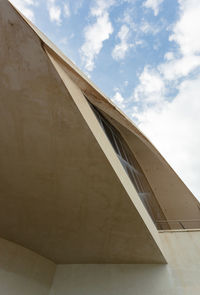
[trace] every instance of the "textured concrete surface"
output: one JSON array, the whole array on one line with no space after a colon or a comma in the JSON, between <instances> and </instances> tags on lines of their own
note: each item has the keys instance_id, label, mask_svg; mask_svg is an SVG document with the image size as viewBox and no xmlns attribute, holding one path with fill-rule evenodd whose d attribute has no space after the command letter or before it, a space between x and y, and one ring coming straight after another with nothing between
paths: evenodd
<instances>
[{"instance_id":1,"label":"textured concrete surface","mask_svg":"<svg viewBox=\"0 0 200 295\"><path fill-rule=\"evenodd\" d=\"M168 261L168 265L143 265L139 264L127 265L57 265L56 272L52 288L50 295L63 295L67 294L76 295L88 295L92 294L101 295L119 295L123 294L128 295L185 295L196 295L200 294L200 231L196 232L182 232L162 233L160 234Z\"/></svg>"},{"instance_id":2,"label":"textured concrete surface","mask_svg":"<svg viewBox=\"0 0 200 295\"><path fill-rule=\"evenodd\" d=\"M1 92L0 101L0 134L1 138L0 155L1 166L0 173L1 182L0 189L0 236L32 250L58 263L115 263L150 262L161 263L165 262L159 243L157 232L127 176L90 108L82 94L78 96L79 106L67 89L43 48L38 37L15 10L6 1L2 1L0 5L1 78L0 83ZM108 153L122 172L120 177L124 179L123 183L118 177L110 162L98 142L94 134L86 121L80 107L84 104L87 109L85 111L93 116L93 121L89 123L93 125L102 133L102 144L108 149ZM125 182L129 183L129 189L125 188ZM146 216L145 221L141 215Z\"/></svg>"},{"instance_id":3,"label":"textured concrete surface","mask_svg":"<svg viewBox=\"0 0 200 295\"><path fill-rule=\"evenodd\" d=\"M0 238L0 294L5 295L48 295L51 287L52 282L56 267L54 263L49 260L42 257L31 251L13 243L6 240Z\"/></svg>"},{"instance_id":4,"label":"textured concrete surface","mask_svg":"<svg viewBox=\"0 0 200 295\"><path fill-rule=\"evenodd\" d=\"M107 115L107 119L120 130L130 147L134 152L135 156L144 172L159 203L165 216L168 220L184 220L183 224L185 228L200 228L200 206L198 201L189 190L152 144L127 116L114 105L78 68L41 32L29 21L26 19L27 24L34 30L39 37L45 50L60 63L69 77L73 81L78 85L82 92L86 94L90 101ZM171 228L182 228L182 226L176 221L169 224Z\"/></svg>"},{"instance_id":5,"label":"textured concrete surface","mask_svg":"<svg viewBox=\"0 0 200 295\"><path fill-rule=\"evenodd\" d=\"M200 292L200 231L183 232L162 232L160 235L168 261L168 265L148 264L80 264L57 265L33 252L13 243L0 239L0 294L13 295L23 295L27 294L32 295L64 295L68 294L73 295L106 295L108 294L119 295L123 294L128 295L158 295L162 294L167 295L198 295Z\"/></svg>"},{"instance_id":6,"label":"textured concrete surface","mask_svg":"<svg viewBox=\"0 0 200 295\"><path fill-rule=\"evenodd\" d=\"M165 213L168 218L199 218L199 204L164 160L143 135L105 99L98 95L98 91L91 85L87 88L82 76L59 59L57 54L44 45L27 24L5 0L0 0L0 41L1 47L0 70L0 141L0 236L16 243L0 238L0 293L11 295L35 294L48 295L80 294L151 295L163 294L170 295L196 295L200 293L200 231L168 232L158 233L143 206L136 192L82 94L81 90L86 92L91 100L105 112L109 120L119 129L138 159ZM54 277L55 263L29 250L30 249L59 263L80 263L75 265L58 265ZM116 264L119 263L165 263L164 254L169 264ZM114 264L96 264L90 265L86 263L116 263ZM23 245L26 249L16 244ZM50 292L53 277L53 284Z\"/></svg>"}]
</instances>

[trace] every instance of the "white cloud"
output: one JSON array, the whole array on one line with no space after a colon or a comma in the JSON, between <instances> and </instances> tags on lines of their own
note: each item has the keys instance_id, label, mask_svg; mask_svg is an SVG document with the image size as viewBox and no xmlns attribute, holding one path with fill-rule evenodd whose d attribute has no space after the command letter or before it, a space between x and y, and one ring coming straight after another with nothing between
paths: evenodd
<instances>
[{"instance_id":1,"label":"white cloud","mask_svg":"<svg viewBox=\"0 0 200 295\"><path fill-rule=\"evenodd\" d=\"M122 25L119 32L118 32L117 36L120 40L121 41L117 44L115 46L112 52L112 57L116 60L124 59L127 52L129 48L133 46L131 43L128 43L129 33L129 29L126 25Z\"/></svg>"},{"instance_id":2,"label":"white cloud","mask_svg":"<svg viewBox=\"0 0 200 295\"><path fill-rule=\"evenodd\" d=\"M113 28L111 23L109 17L108 9L114 4L114 1L98 0L96 0L94 7L93 5L90 11L91 15L92 16L96 18L96 19L95 23L86 27L84 31L85 42L82 46L80 51L82 60L84 64L87 71L92 71L94 68L94 63L95 59L100 52L103 46L103 42L109 38L113 31Z\"/></svg>"},{"instance_id":3,"label":"white cloud","mask_svg":"<svg viewBox=\"0 0 200 295\"><path fill-rule=\"evenodd\" d=\"M151 140L179 175L192 191L194 195L200 199L200 136L199 138L200 130L200 104L199 100L200 86L200 75L195 80L185 81L179 87L179 92L172 102L165 102L162 109L158 109L157 104L141 113L140 114L140 122L139 127Z\"/></svg>"},{"instance_id":4,"label":"white cloud","mask_svg":"<svg viewBox=\"0 0 200 295\"><path fill-rule=\"evenodd\" d=\"M166 90L165 88L165 84L159 73L155 70L150 68L151 67L146 66L143 71L139 78L140 83L139 84L135 89L134 94L134 99L135 101L139 101L145 106L149 104L158 104L163 103L163 98L165 94Z\"/></svg>"},{"instance_id":5,"label":"white cloud","mask_svg":"<svg viewBox=\"0 0 200 295\"><path fill-rule=\"evenodd\" d=\"M11 3L29 19L32 21L34 21L35 17L34 15L33 6L37 5L37 1L31 0L10 0Z\"/></svg>"},{"instance_id":6,"label":"white cloud","mask_svg":"<svg viewBox=\"0 0 200 295\"><path fill-rule=\"evenodd\" d=\"M106 11L113 5L115 4L115 0L96 0L94 5L92 6L90 11L91 13L91 15L96 16L100 16Z\"/></svg>"},{"instance_id":7,"label":"white cloud","mask_svg":"<svg viewBox=\"0 0 200 295\"><path fill-rule=\"evenodd\" d=\"M174 59L174 53L172 52L167 52L164 57L165 60L169 61Z\"/></svg>"},{"instance_id":8,"label":"white cloud","mask_svg":"<svg viewBox=\"0 0 200 295\"><path fill-rule=\"evenodd\" d=\"M143 4L144 7L149 8L153 10L155 16L157 16L159 12L160 5L162 4L163 0L146 0Z\"/></svg>"},{"instance_id":9,"label":"white cloud","mask_svg":"<svg viewBox=\"0 0 200 295\"><path fill-rule=\"evenodd\" d=\"M199 36L200 32L200 1L194 0L179 0L180 10L180 16L178 20L172 29L172 32L168 40L175 42L176 46L174 51L170 51L165 54L164 59L165 61L161 64L153 71L158 73L164 84L167 84L173 87L173 85L169 83L174 83L174 85L178 85L180 83L180 79L186 78L197 69L200 65L200 40ZM140 77L140 85L136 88L141 90L140 93L144 92L148 92L148 85L143 83L144 78L147 74L146 67ZM153 74L152 78L155 76Z\"/></svg>"},{"instance_id":10,"label":"white cloud","mask_svg":"<svg viewBox=\"0 0 200 295\"><path fill-rule=\"evenodd\" d=\"M193 55L189 56L183 56L182 58L176 59L172 59L168 62L160 65L159 68L160 71L163 75L165 80L174 80L178 79L182 77L185 77L198 67L200 66L200 56Z\"/></svg>"},{"instance_id":11,"label":"white cloud","mask_svg":"<svg viewBox=\"0 0 200 295\"><path fill-rule=\"evenodd\" d=\"M200 32L200 0L179 0L180 6L180 17L174 26L173 31L168 40L173 41L177 44L177 51L175 55L173 52L166 53L165 58L170 62L165 62L164 64L160 65L160 69L165 79L170 80L177 79L181 77L185 77L193 71L200 66L200 40L199 36Z\"/></svg>"},{"instance_id":12,"label":"white cloud","mask_svg":"<svg viewBox=\"0 0 200 295\"><path fill-rule=\"evenodd\" d=\"M66 2L64 5L64 15L68 18L69 18L71 14L70 10L69 3Z\"/></svg>"},{"instance_id":13,"label":"white cloud","mask_svg":"<svg viewBox=\"0 0 200 295\"><path fill-rule=\"evenodd\" d=\"M124 103L124 99L120 92L118 91L117 90L115 94L111 99L115 104L121 108L124 108L125 107Z\"/></svg>"},{"instance_id":14,"label":"white cloud","mask_svg":"<svg viewBox=\"0 0 200 295\"><path fill-rule=\"evenodd\" d=\"M181 12L181 17L174 27L173 32L173 33L170 37L170 41L174 41L179 45L181 53L184 55L188 55L200 53L200 40L199 36L200 20L200 1L198 0L179 0Z\"/></svg>"},{"instance_id":15,"label":"white cloud","mask_svg":"<svg viewBox=\"0 0 200 295\"><path fill-rule=\"evenodd\" d=\"M146 21L144 18L141 18L139 22L136 23L133 19L134 14L134 10L135 9L131 8L125 10L122 17L117 20L122 23L122 25L119 32L118 32L117 36L120 40L121 41L117 44L116 44L112 52L112 55L114 59L119 60L125 58L126 54L130 48L134 47L135 49L139 46L145 46L145 35L155 35L159 33L166 25L164 21L162 19L159 23L155 24L156 23ZM154 43L154 48L156 45L156 43Z\"/></svg>"},{"instance_id":16,"label":"white cloud","mask_svg":"<svg viewBox=\"0 0 200 295\"><path fill-rule=\"evenodd\" d=\"M61 23L61 10L60 6L56 4L56 0L47 0L47 7L49 14L50 19L51 21L56 23L58 25L62 24Z\"/></svg>"},{"instance_id":17,"label":"white cloud","mask_svg":"<svg viewBox=\"0 0 200 295\"><path fill-rule=\"evenodd\" d=\"M151 24L146 21L143 20L138 29L145 34L149 34L149 33L153 35L155 35L161 30L162 26L158 26L158 25L156 26Z\"/></svg>"},{"instance_id":18,"label":"white cloud","mask_svg":"<svg viewBox=\"0 0 200 295\"><path fill-rule=\"evenodd\" d=\"M179 0L180 10L179 18L172 29L172 33L169 39L171 42L175 42L175 49L166 53L164 57L164 62L155 68L145 67L139 78L139 83L134 92L133 98L135 99L137 107L133 110L132 116L138 121L139 126L150 139L154 143L195 195L200 199L200 159L199 155L200 147L200 115L200 102L199 98L200 88L200 43L199 39L200 31L200 2L196 0ZM173 97L169 95L170 91L176 91L177 94Z\"/></svg>"},{"instance_id":19,"label":"white cloud","mask_svg":"<svg viewBox=\"0 0 200 295\"><path fill-rule=\"evenodd\" d=\"M133 13L132 9L126 9L124 12L123 17L119 19L122 23L127 24L132 30L136 32L138 29L138 24L136 24L133 20Z\"/></svg>"}]
</instances>

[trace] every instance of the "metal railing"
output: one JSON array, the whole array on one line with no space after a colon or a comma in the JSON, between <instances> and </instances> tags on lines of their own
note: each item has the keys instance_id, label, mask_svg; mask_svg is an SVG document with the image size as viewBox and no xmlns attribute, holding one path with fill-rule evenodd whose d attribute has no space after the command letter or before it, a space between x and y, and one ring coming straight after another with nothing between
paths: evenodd
<instances>
[{"instance_id":1,"label":"metal railing","mask_svg":"<svg viewBox=\"0 0 200 295\"><path fill-rule=\"evenodd\" d=\"M157 228L161 230L170 229L200 229L200 219L195 219L191 220L157 220L156 222Z\"/></svg>"}]
</instances>

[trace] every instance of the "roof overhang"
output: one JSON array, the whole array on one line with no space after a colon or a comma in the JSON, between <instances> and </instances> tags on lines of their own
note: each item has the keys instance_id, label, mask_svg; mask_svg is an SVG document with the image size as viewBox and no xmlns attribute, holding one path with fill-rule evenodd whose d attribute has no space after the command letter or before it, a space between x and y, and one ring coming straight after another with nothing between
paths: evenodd
<instances>
[{"instance_id":1,"label":"roof overhang","mask_svg":"<svg viewBox=\"0 0 200 295\"><path fill-rule=\"evenodd\" d=\"M0 28L2 41L1 68L0 127L1 141L0 156L1 164L0 175L1 181L0 236L30 249L58 263L166 263L157 231L105 135L83 95L83 91L77 70L73 69L73 75L77 74L77 84L54 57L57 53L51 54L48 45L41 44L41 37L33 31L25 20L5 1L0 1ZM132 126L130 122L109 102L105 98L101 100L116 112L117 116ZM64 65L72 67L70 62L63 58Z\"/></svg>"}]
</instances>

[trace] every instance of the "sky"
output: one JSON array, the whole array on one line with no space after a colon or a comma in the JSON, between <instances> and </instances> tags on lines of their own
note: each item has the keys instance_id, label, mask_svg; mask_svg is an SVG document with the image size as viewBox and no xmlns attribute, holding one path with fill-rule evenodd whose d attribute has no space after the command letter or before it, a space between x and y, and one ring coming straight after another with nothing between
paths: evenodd
<instances>
[{"instance_id":1,"label":"sky","mask_svg":"<svg viewBox=\"0 0 200 295\"><path fill-rule=\"evenodd\" d=\"M200 200L200 0L194 0L10 0L13 4L59 47L64 53L137 125L158 149L196 197Z\"/></svg>"}]
</instances>

